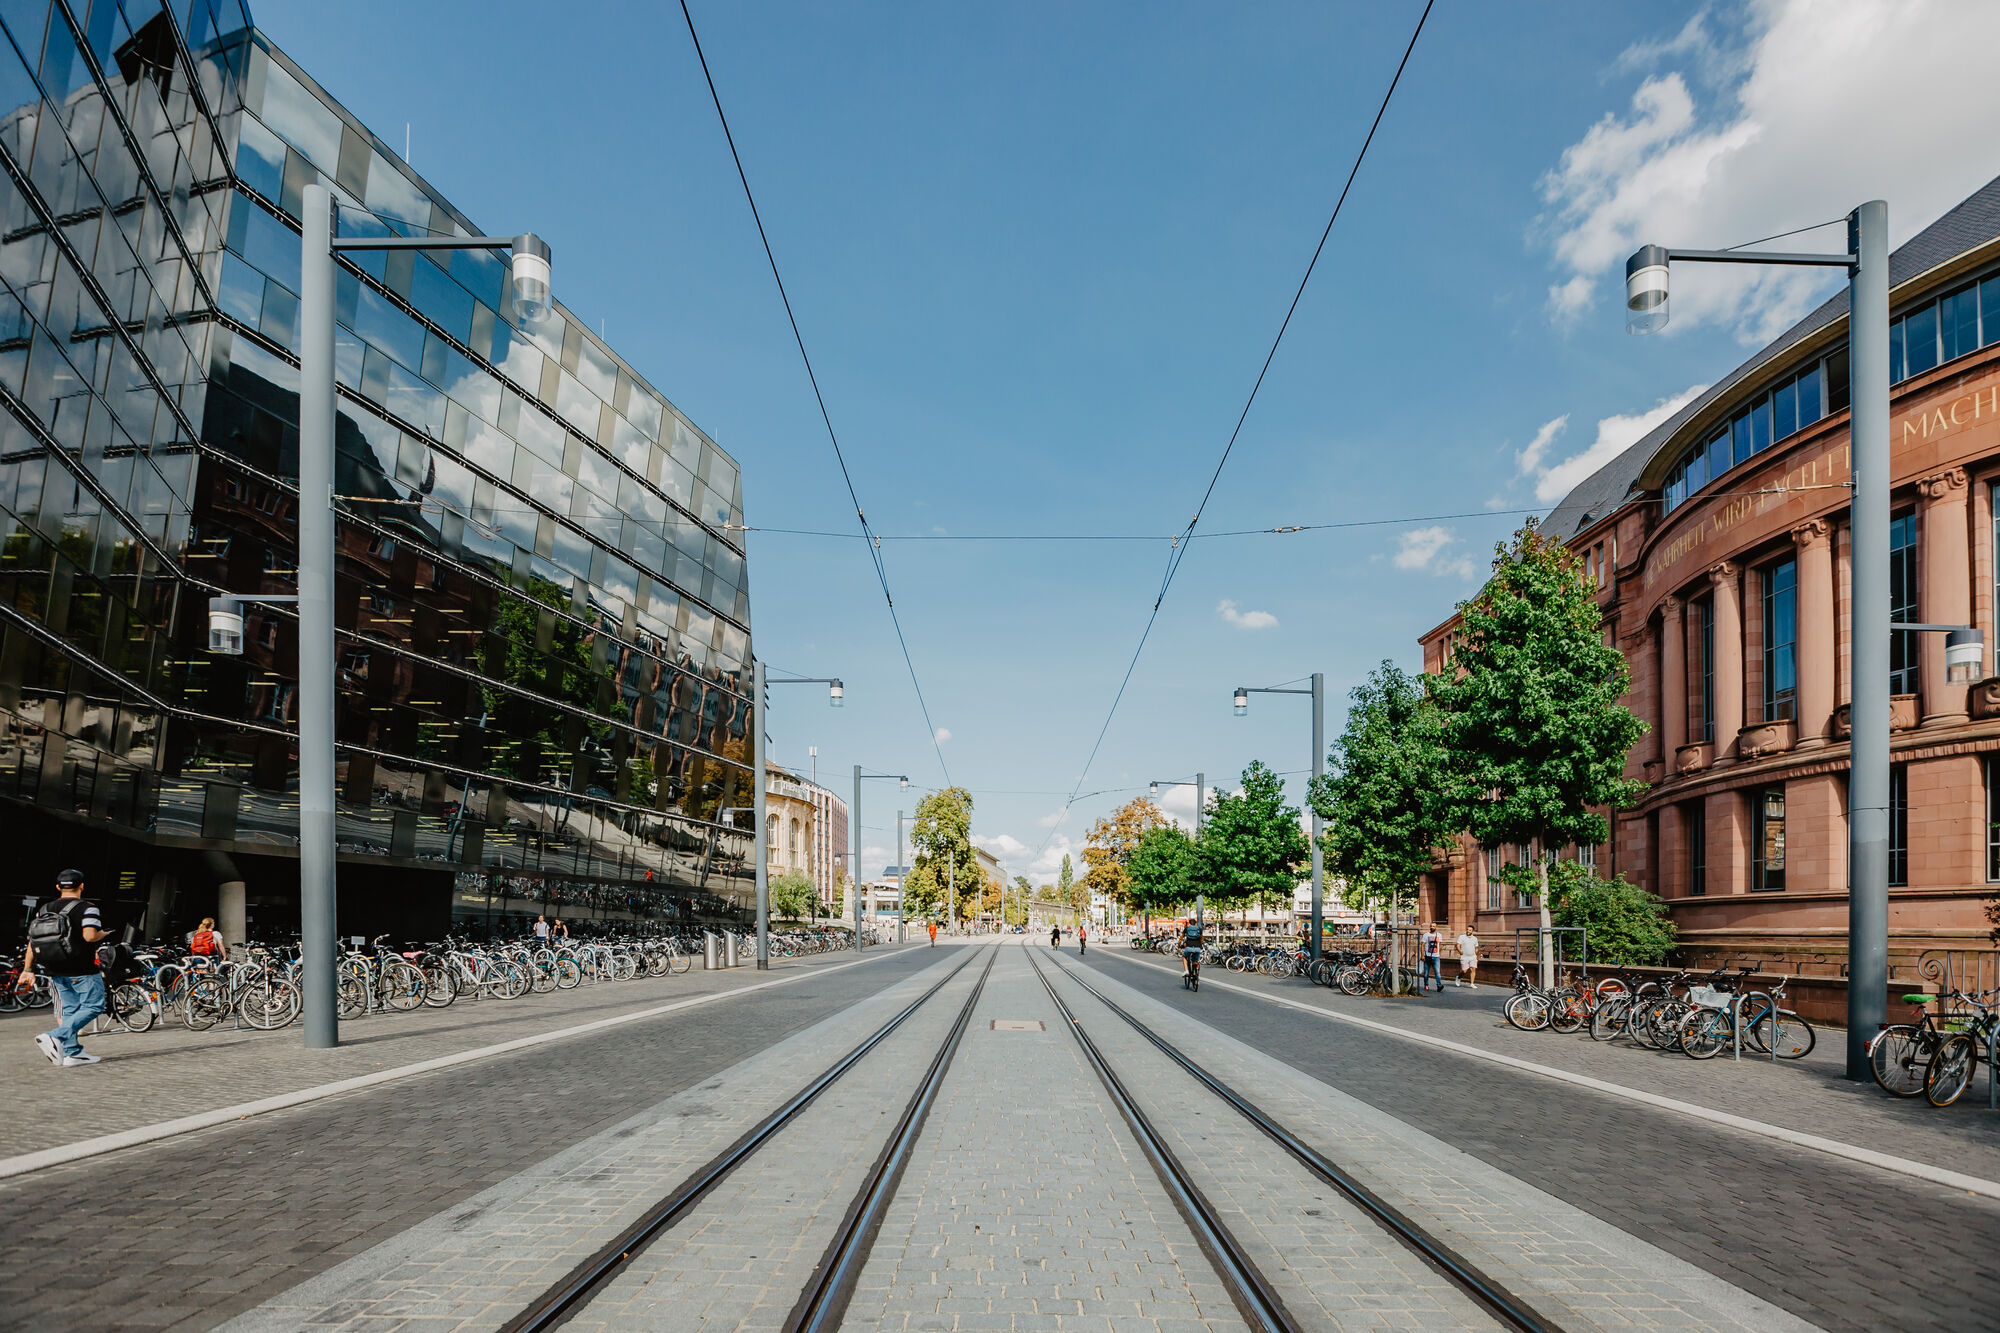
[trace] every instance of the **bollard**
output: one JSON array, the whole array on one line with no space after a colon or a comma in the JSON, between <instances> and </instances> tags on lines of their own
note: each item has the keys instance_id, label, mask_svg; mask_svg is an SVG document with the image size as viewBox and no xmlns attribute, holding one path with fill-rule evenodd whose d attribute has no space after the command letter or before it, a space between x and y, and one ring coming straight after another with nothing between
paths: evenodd
<instances>
[{"instance_id":1,"label":"bollard","mask_svg":"<svg viewBox=\"0 0 2000 1333\"><path fill-rule=\"evenodd\" d=\"M720 965L718 949L718 938L714 932L704 932L705 945L704 950L704 970L716 970Z\"/></svg>"},{"instance_id":2,"label":"bollard","mask_svg":"<svg viewBox=\"0 0 2000 1333\"><path fill-rule=\"evenodd\" d=\"M733 968L739 965L737 935L733 932L726 932L724 936L725 946L725 966Z\"/></svg>"}]
</instances>

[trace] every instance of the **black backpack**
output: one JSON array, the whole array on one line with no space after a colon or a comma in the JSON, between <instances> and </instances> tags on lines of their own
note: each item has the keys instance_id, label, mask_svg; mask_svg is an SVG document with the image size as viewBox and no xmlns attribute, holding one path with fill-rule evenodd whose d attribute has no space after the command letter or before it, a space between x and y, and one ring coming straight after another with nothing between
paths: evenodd
<instances>
[{"instance_id":1,"label":"black backpack","mask_svg":"<svg viewBox=\"0 0 2000 1333\"><path fill-rule=\"evenodd\" d=\"M34 950L34 964L52 975L64 975L81 969L95 971L93 952L83 941L82 919L87 903L81 898L58 898L39 907L29 923L27 937Z\"/></svg>"}]
</instances>

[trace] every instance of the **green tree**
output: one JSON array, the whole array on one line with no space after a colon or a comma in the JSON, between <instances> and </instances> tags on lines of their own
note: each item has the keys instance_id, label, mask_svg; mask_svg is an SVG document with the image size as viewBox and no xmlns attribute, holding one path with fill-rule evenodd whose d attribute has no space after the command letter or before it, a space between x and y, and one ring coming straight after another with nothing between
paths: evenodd
<instances>
[{"instance_id":1,"label":"green tree","mask_svg":"<svg viewBox=\"0 0 2000 1333\"><path fill-rule=\"evenodd\" d=\"M1056 902L1061 906L1072 911L1076 910L1078 905L1078 894L1071 856L1065 852L1059 871L1056 887Z\"/></svg>"},{"instance_id":2,"label":"green tree","mask_svg":"<svg viewBox=\"0 0 2000 1333\"><path fill-rule=\"evenodd\" d=\"M1081 903L1087 910L1091 895L1102 893L1110 900L1131 906L1128 894L1127 861L1145 833L1164 822L1159 807L1143 796L1135 798L1092 826L1083 853L1087 869L1081 883L1086 891Z\"/></svg>"},{"instance_id":3,"label":"green tree","mask_svg":"<svg viewBox=\"0 0 2000 1333\"><path fill-rule=\"evenodd\" d=\"M963 920L977 911L984 880L971 843L970 828L974 800L964 788L950 787L922 798L916 806L911 836L914 859L904 894L905 912L914 919L927 916L945 917L955 889L958 919Z\"/></svg>"},{"instance_id":4,"label":"green tree","mask_svg":"<svg viewBox=\"0 0 2000 1333\"><path fill-rule=\"evenodd\" d=\"M1147 830L1127 860L1128 897L1134 911L1165 914L1192 900L1197 892L1199 857L1194 839L1177 826L1162 824Z\"/></svg>"},{"instance_id":5,"label":"green tree","mask_svg":"<svg viewBox=\"0 0 2000 1333\"><path fill-rule=\"evenodd\" d=\"M1326 823L1322 839L1328 873L1345 881L1344 893L1351 906L1385 899L1394 910L1413 898L1417 884L1458 828L1443 794L1442 720L1420 677L1412 677L1386 659L1367 682L1352 691L1346 729L1329 750L1329 771L1309 787L1309 800Z\"/></svg>"},{"instance_id":6,"label":"green tree","mask_svg":"<svg viewBox=\"0 0 2000 1333\"><path fill-rule=\"evenodd\" d=\"M808 918L816 914L817 898L815 886L810 877L800 871L788 870L770 878L768 884L770 910L774 916L795 920Z\"/></svg>"},{"instance_id":7,"label":"green tree","mask_svg":"<svg viewBox=\"0 0 2000 1333\"><path fill-rule=\"evenodd\" d=\"M1443 717L1446 793L1457 824L1484 844L1511 843L1536 847L1542 927L1552 926L1547 875L1552 853L1567 844L1596 845L1609 839L1608 822L1591 807L1626 808L1644 786L1624 776L1626 754L1646 726L1619 702L1630 682L1623 655L1605 640L1593 586L1575 553L1545 537L1531 520L1508 546L1497 547L1493 575L1477 595L1460 606L1459 640L1450 668L1432 688ZM1552 961L1544 961L1543 983L1552 979Z\"/></svg>"},{"instance_id":8,"label":"green tree","mask_svg":"<svg viewBox=\"0 0 2000 1333\"><path fill-rule=\"evenodd\" d=\"M1310 857L1309 839L1299 823L1299 809L1285 804L1283 779L1259 761L1253 761L1242 773L1242 787L1235 793L1217 798L1209 809L1199 841L1199 885L1225 908L1255 903L1262 908L1275 899L1289 906L1300 875L1300 868Z\"/></svg>"},{"instance_id":9,"label":"green tree","mask_svg":"<svg viewBox=\"0 0 2000 1333\"><path fill-rule=\"evenodd\" d=\"M1677 930L1663 901L1620 876L1607 881L1575 861L1560 861L1548 869L1548 893L1553 903L1553 920L1560 927L1585 927L1589 960L1624 966L1655 966L1663 963L1676 942Z\"/></svg>"}]
</instances>

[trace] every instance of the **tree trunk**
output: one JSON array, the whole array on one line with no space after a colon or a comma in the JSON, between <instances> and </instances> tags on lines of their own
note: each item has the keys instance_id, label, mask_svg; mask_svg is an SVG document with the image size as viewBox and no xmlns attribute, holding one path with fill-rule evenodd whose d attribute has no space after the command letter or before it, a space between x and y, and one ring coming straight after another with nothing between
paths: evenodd
<instances>
[{"instance_id":1,"label":"tree trunk","mask_svg":"<svg viewBox=\"0 0 2000 1333\"><path fill-rule=\"evenodd\" d=\"M1548 860L1538 838L1537 843L1537 855L1540 883L1540 890L1538 894L1539 928L1540 985L1545 990L1554 989L1555 961L1552 955L1554 941L1551 910L1548 901Z\"/></svg>"}]
</instances>

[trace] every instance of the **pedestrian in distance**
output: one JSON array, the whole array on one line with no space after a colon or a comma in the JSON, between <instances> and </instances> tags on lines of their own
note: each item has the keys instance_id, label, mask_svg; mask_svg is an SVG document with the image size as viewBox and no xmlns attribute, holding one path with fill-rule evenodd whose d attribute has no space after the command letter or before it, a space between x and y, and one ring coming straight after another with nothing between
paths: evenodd
<instances>
[{"instance_id":1,"label":"pedestrian in distance","mask_svg":"<svg viewBox=\"0 0 2000 1333\"><path fill-rule=\"evenodd\" d=\"M551 929L545 915L538 915L536 922L534 923L533 932L538 941L545 945L550 941Z\"/></svg>"},{"instance_id":2,"label":"pedestrian in distance","mask_svg":"<svg viewBox=\"0 0 2000 1333\"><path fill-rule=\"evenodd\" d=\"M933 920L928 923L928 930L931 947L935 947L936 940L938 932L938 926L937 921Z\"/></svg>"},{"instance_id":3,"label":"pedestrian in distance","mask_svg":"<svg viewBox=\"0 0 2000 1333\"><path fill-rule=\"evenodd\" d=\"M226 944L212 917L204 917L197 928L189 937L189 954L219 961L226 956Z\"/></svg>"},{"instance_id":4,"label":"pedestrian in distance","mask_svg":"<svg viewBox=\"0 0 2000 1333\"><path fill-rule=\"evenodd\" d=\"M1420 991L1427 992L1433 983L1440 994L1443 989L1441 971L1441 953L1442 939L1439 923L1435 923L1421 936L1422 960L1422 971L1420 977Z\"/></svg>"},{"instance_id":5,"label":"pedestrian in distance","mask_svg":"<svg viewBox=\"0 0 2000 1333\"><path fill-rule=\"evenodd\" d=\"M1478 937L1473 934L1468 924L1457 940L1459 959L1459 981L1461 985L1476 989L1476 976L1478 964Z\"/></svg>"},{"instance_id":6,"label":"pedestrian in distance","mask_svg":"<svg viewBox=\"0 0 2000 1333\"><path fill-rule=\"evenodd\" d=\"M569 927L559 918L552 923L551 929L552 935L556 940L566 943L570 936Z\"/></svg>"},{"instance_id":7,"label":"pedestrian in distance","mask_svg":"<svg viewBox=\"0 0 2000 1333\"><path fill-rule=\"evenodd\" d=\"M1051 948L1059 948L1061 931L1059 925L1051 927Z\"/></svg>"},{"instance_id":8,"label":"pedestrian in distance","mask_svg":"<svg viewBox=\"0 0 2000 1333\"><path fill-rule=\"evenodd\" d=\"M34 1037L39 1050L55 1065L73 1067L97 1063L101 1058L84 1052L76 1034L106 1010L106 988L96 964L95 945L110 938L96 904L84 899L85 878L79 870L66 869L57 876L58 898L37 908L28 928L28 949L19 974L25 983L38 964L50 983L58 1026Z\"/></svg>"},{"instance_id":9,"label":"pedestrian in distance","mask_svg":"<svg viewBox=\"0 0 2000 1333\"><path fill-rule=\"evenodd\" d=\"M1087 946L1087 927L1080 924L1078 929L1079 951L1080 955L1086 952Z\"/></svg>"}]
</instances>

